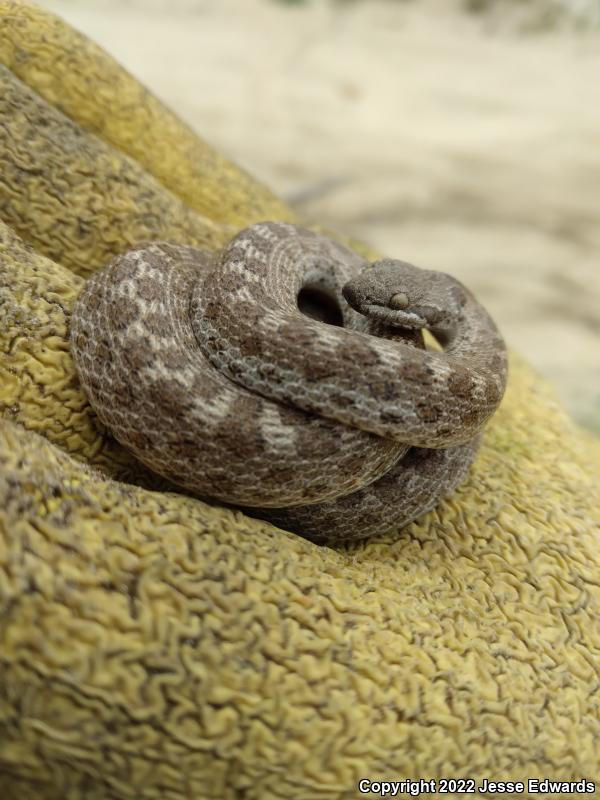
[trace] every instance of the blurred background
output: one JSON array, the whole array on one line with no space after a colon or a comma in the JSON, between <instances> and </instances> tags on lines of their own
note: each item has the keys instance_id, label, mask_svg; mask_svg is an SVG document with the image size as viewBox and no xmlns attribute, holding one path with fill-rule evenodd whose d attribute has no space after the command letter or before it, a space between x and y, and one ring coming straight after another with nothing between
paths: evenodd
<instances>
[{"instance_id":1,"label":"blurred background","mask_svg":"<svg viewBox=\"0 0 600 800\"><path fill-rule=\"evenodd\" d=\"M475 292L493 314L509 343L550 379L577 421L600 434L600 0L71 0L41 1L102 45L207 140L281 195L305 216L366 241L387 254L456 275Z\"/></svg>"}]
</instances>

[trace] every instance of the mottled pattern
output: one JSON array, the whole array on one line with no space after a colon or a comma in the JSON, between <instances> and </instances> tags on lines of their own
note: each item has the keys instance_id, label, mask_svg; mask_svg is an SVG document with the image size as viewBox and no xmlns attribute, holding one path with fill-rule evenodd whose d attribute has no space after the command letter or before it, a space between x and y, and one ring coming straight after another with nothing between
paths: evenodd
<instances>
[{"instance_id":1,"label":"mottled pattern","mask_svg":"<svg viewBox=\"0 0 600 800\"><path fill-rule=\"evenodd\" d=\"M505 347L488 315L453 278L406 267L430 309L453 305L459 310L452 326L446 311L435 311L444 322L445 353L424 349L419 332L404 332L358 313L345 301L341 289L370 269L364 259L332 240L286 223L261 223L241 231L219 257L188 247L160 242L118 258L88 281L74 308L71 326L72 351L81 382L100 419L126 447L153 470L200 496L251 509L285 527L321 541L363 537L398 528L430 509L461 482L477 451L480 430L501 401L506 379ZM343 327L329 325L302 314L296 305L299 292L304 287L317 288L334 297L342 313Z\"/></svg>"},{"instance_id":2,"label":"mottled pattern","mask_svg":"<svg viewBox=\"0 0 600 800\"><path fill-rule=\"evenodd\" d=\"M235 504L262 506L299 504L343 495L388 470L405 447L267 400L232 383L209 364L196 343L188 311L193 283L211 266L211 257L205 252L162 243L122 256L88 282L73 309L71 324L71 349L82 383L102 422L148 466L195 493Z\"/></svg>"}]
</instances>

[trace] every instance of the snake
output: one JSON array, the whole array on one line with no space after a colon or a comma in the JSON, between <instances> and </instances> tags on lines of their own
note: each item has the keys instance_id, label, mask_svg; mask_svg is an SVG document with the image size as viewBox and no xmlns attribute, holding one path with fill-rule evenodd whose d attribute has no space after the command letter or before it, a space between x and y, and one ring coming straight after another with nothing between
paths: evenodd
<instances>
[{"instance_id":1,"label":"snake","mask_svg":"<svg viewBox=\"0 0 600 800\"><path fill-rule=\"evenodd\" d=\"M328 236L291 223L266 220L243 229L218 253L175 242L153 241L119 255L87 280L74 304L70 322L70 346L78 378L98 419L139 461L171 483L202 500L237 509L324 545L396 532L435 507L464 481L481 443L484 427L500 404L507 382L507 348L492 317L465 286L452 276L387 257L373 262Z\"/></svg>"}]
</instances>

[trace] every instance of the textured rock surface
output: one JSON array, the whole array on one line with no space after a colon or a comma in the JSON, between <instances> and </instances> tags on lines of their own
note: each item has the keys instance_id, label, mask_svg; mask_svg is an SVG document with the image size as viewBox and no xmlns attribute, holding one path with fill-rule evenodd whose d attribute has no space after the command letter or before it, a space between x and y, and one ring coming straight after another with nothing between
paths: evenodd
<instances>
[{"instance_id":1,"label":"textured rock surface","mask_svg":"<svg viewBox=\"0 0 600 800\"><path fill-rule=\"evenodd\" d=\"M463 776L513 779L535 777L599 779L600 773L600 630L600 443L575 427L542 381L514 356L506 399L492 423L469 480L450 501L397 535L335 550L320 547L260 522L175 493L158 492L110 479L133 468L127 457L100 432L74 378L66 341L69 308L82 280L28 248L6 226L0 229L0 312L9 325L0 327L0 582L0 786L8 800L123 800L127 798L314 799L358 797L358 778ZM23 205L32 220L53 218L45 199ZM78 246L67 237L62 261L75 262ZM85 94L91 104L103 86L102 75L92 72L96 91ZM18 20L28 7L9 5ZM64 209L68 219L77 218L77 205Z\"/></svg>"}]
</instances>

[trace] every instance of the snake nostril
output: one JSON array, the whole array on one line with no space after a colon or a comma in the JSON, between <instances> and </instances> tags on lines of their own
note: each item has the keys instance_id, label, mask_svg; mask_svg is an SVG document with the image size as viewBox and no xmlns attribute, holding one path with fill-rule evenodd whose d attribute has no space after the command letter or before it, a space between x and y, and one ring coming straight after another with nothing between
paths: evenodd
<instances>
[{"instance_id":1,"label":"snake nostril","mask_svg":"<svg viewBox=\"0 0 600 800\"><path fill-rule=\"evenodd\" d=\"M298 294L297 299L297 304L300 311L307 316L327 324L343 327L344 322L342 312L336 298L328 293L319 288L307 287L303 287Z\"/></svg>"}]
</instances>

